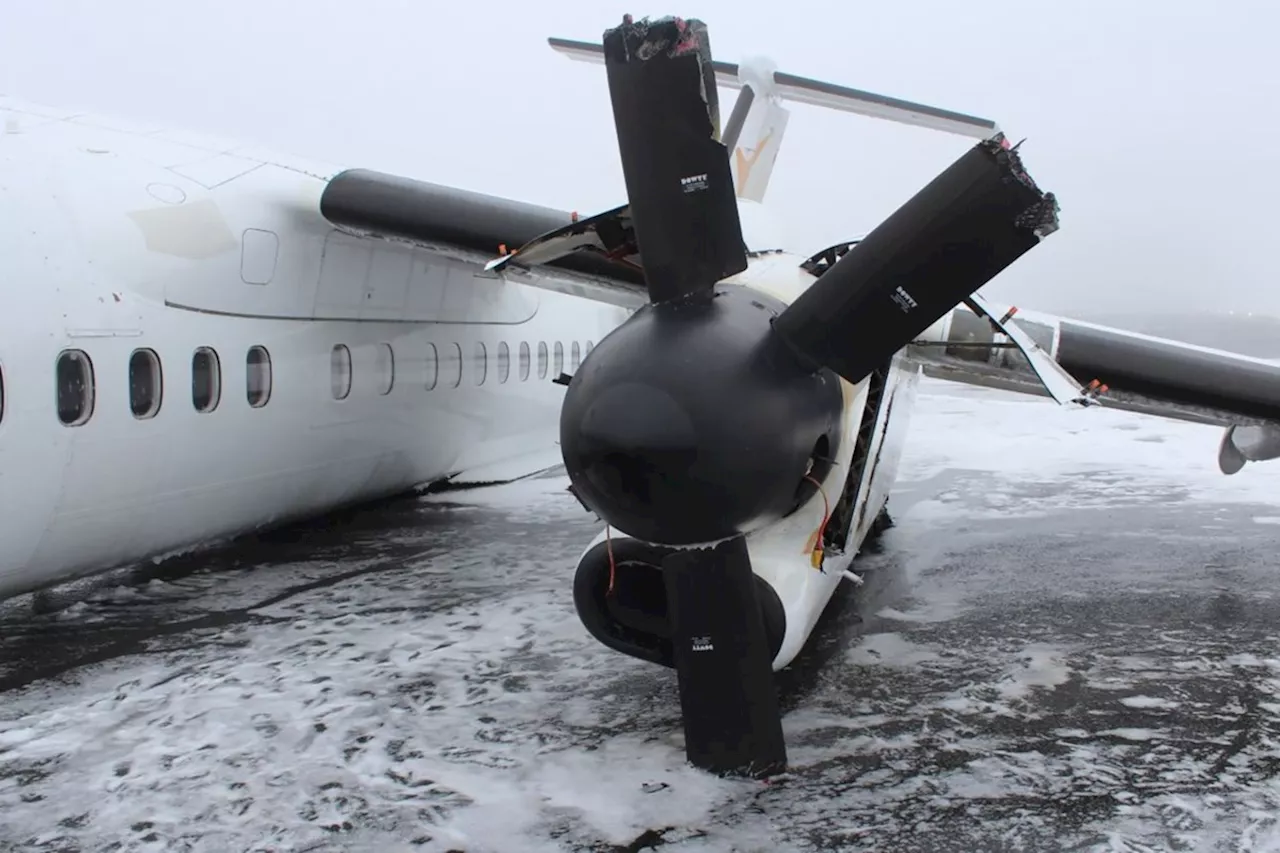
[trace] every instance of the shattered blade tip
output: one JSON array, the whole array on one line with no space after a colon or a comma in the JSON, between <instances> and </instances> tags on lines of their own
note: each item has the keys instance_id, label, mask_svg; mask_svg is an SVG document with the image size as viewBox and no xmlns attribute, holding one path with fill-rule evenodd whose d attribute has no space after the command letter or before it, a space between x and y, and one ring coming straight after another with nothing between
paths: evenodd
<instances>
[{"instance_id":1,"label":"shattered blade tip","mask_svg":"<svg viewBox=\"0 0 1280 853\"><path fill-rule=\"evenodd\" d=\"M1001 130L993 136L979 143L979 146L983 148L1014 177L1028 187L1047 198L1052 198L1053 194L1042 191L1027 171L1022 161L1021 155L1018 149L1023 143L1019 142L1017 146L1010 146L1009 140Z\"/></svg>"},{"instance_id":2,"label":"shattered blade tip","mask_svg":"<svg viewBox=\"0 0 1280 853\"><path fill-rule=\"evenodd\" d=\"M615 43L616 60L633 57L644 61L659 55L671 58L688 53L705 52L707 26L697 18L682 18L674 16L665 16L657 19L643 18L637 21L630 15L626 15L621 24L605 30L603 39L607 51L611 40ZM708 54L704 60L710 59Z\"/></svg>"},{"instance_id":3,"label":"shattered blade tip","mask_svg":"<svg viewBox=\"0 0 1280 853\"><path fill-rule=\"evenodd\" d=\"M1060 229L1060 223L1058 218L1059 208L1052 194L1048 194L1043 201L1033 205L1020 217L1018 224L1029 228L1038 240L1043 240Z\"/></svg>"},{"instance_id":4,"label":"shattered blade tip","mask_svg":"<svg viewBox=\"0 0 1280 853\"><path fill-rule=\"evenodd\" d=\"M1060 229L1060 206L1054 193L1041 190L1034 180L1026 170L1016 146L1010 147L1002 131L981 144L1012 177L1037 194L1039 198L1014 219L1016 227L1030 230L1039 241Z\"/></svg>"}]
</instances>

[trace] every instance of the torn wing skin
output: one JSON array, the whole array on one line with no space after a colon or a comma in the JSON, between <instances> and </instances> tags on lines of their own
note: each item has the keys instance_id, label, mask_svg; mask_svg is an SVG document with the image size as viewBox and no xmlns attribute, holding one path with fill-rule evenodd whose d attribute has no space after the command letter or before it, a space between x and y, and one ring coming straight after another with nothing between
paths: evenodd
<instances>
[{"instance_id":1,"label":"torn wing skin","mask_svg":"<svg viewBox=\"0 0 1280 853\"><path fill-rule=\"evenodd\" d=\"M1064 405L1097 405L1185 421L1227 427L1219 449L1219 469L1226 474L1237 473L1246 462L1280 458L1280 366L1261 359L1049 315L1008 317L979 299L976 310L960 308L910 347L911 355L927 375L941 379L1049 397ZM1069 382L1074 383L1075 393L1063 393Z\"/></svg>"},{"instance_id":2,"label":"torn wing skin","mask_svg":"<svg viewBox=\"0 0 1280 853\"><path fill-rule=\"evenodd\" d=\"M647 301L643 273L626 255L609 256L609 248L630 240L629 214L625 205L581 221L572 213L366 169L349 169L332 178L322 193L319 212L334 226L353 233L408 243L485 267L491 272L506 265L491 261L496 251L509 260L502 246L536 246L536 264L516 266L520 282L633 309ZM574 251L595 244L600 245L600 251ZM555 270L541 271L535 267L549 263Z\"/></svg>"},{"instance_id":3,"label":"torn wing skin","mask_svg":"<svg viewBox=\"0 0 1280 853\"><path fill-rule=\"evenodd\" d=\"M584 219L577 219L555 230L542 234L486 263L486 271L501 271L514 263L524 267L554 262L578 252L583 252L599 256L607 261L642 272L629 203Z\"/></svg>"}]
</instances>

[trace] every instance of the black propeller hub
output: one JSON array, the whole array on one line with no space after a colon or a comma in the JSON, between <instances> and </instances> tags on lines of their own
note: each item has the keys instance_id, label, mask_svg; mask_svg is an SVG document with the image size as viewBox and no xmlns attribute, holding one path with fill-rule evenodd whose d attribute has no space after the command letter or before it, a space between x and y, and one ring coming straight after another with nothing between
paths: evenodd
<instances>
[{"instance_id":1,"label":"black propeller hub","mask_svg":"<svg viewBox=\"0 0 1280 853\"><path fill-rule=\"evenodd\" d=\"M680 545L720 540L786 514L813 491L805 475L825 471L838 448L844 400L839 379L832 371L806 366L771 329L771 322L784 307L776 300L740 286L721 286L711 293L645 306L598 344L573 378L563 404L560 428L561 450L571 482L580 499L615 528L634 537L657 543Z\"/></svg>"}]
</instances>

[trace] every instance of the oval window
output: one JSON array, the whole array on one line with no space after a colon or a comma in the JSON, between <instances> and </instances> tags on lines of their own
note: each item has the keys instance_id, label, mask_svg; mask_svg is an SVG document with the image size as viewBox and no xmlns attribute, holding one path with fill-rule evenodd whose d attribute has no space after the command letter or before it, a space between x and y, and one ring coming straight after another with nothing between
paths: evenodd
<instances>
[{"instance_id":1,"label":"oval window","mask_svg":"<svg viewBox=\"0 0 1280 853\"><path fill-rule=\"evenodd\" d=\"M531 363L531 352L528 343L522 341L519 348L519 380L523 382L529 379Z\"/></svg>"},{"instance_id":2,"label":"oval window","mask_svg":"<svg viewBox=\"0 0 1280 853\"><path fill-rule=\"evenodd\" d=\"M246 392L249 405L255 409L266 405L270 398L272 390L272 372L270 356L266 349L261 346L253 346L248 351L246 358Z\"/></svg>"},{"instance_id":3,"label":"oval window","mask_svg":"<svg viewBox=\"0 0 1280 853\"><path fill-rule=\"evenodd\" d=\"M477 342L475 348L474 362L475 378L476 385L482 385L485 381L487 373L487 350L483 342Z\"/></svg>"},{"instance_id":4,"label":"oval window","mask_svg":"<svg viewBox=\"0 0 1280 853\"><path fill-rule=\"evenodd\" d=\"M449 351L447 372L450 382L450 386L455 388L460 386L462 379L463 370L462 359L462 352L459 344L455 343L450 346Z\"/></svg>"},{"instance_id":5,"label":"oval window","mask_svg":"<svg viewBox=\"0 0 1280 853\"><path fill-rule=\"evenodd\" d=\"M66 426L79 426L87 422L93 414L95 393L93 365L87 354L79 350L64 350L58 357L56 364L56 400L59 420Z\"/></svg>"},{"instance_id":6,"label":"oval window","mask_svg":"<svg viewBox=\"0 0 1280 853\"><path fill-rule=\"evenodd\" d=\"M376 367L379 379L379 393L383 395L389 394L394 386L395 378L395 364L394 355L391 345L387 343L378 345Z\"/></svg>"},{"instance_id":7,"label":"oval window","mask_svg":"<svg viewBox=\"0 0 1280 853\"><path fill-rule=\"evenodd\" d=\"M498 349L498 379L500 383L504 383L508 380L510 369L510 355L508 345L504 342L500 342Z\"/></svg>"},{"instance_id":8,"label":"oval window","mask_svg":"<svg viewBox=\"0 0 1280 853\"><path fill-rule=\"evenodd\" d=\"M538 362L537 375L539 379L545 379L547 374L548 366L548 349L545 342L538 342Z\"/></svg>"},{"instance_id":9,"label":"oval window","mask_svg":"<svg viewBox=\"0 0 1280 853\"><path fill-rule=\"evenodd\" d=\"M439 372L438 357L438 352L436 346L432 343L428 343L425 354L424 361L425 385L426 390L432 390L437 386Z\"/></svg>"},{"instance_id":10,"label":"oval window","mask_svg":"<svg viewBox=\"0 0 1280 853\"><path fill-rule=\"evenodd\" d=\"M346 345L338 344L331 349L331 392L335 400L342 400L348 397L352 387L352 359L350 351Z\"/></svg>"},{"instance_id":11,"label":"oval window","mask_svg":"<svg viewBox=\"0 0 1280 853\"><path fill-rule=\"evenodd\" d=\"M200 347L194 351L192 359L192 402L196 412L205 413L213 411L220 401L220 362L215 351L207 347Z\"/></svg>"},{"instance_id":12,"label":"oval window","mask_svg":"<svg viewBox=\"0 0 1280 853\"><path fill-rule=\"evenodd\" d=\"M162 399L162 376L159 356L151 349L137 349L131 355L128 367L130 404L133 415L138 419L148 419L154 417L159 411Z\"/></svg>"}]
</instances>

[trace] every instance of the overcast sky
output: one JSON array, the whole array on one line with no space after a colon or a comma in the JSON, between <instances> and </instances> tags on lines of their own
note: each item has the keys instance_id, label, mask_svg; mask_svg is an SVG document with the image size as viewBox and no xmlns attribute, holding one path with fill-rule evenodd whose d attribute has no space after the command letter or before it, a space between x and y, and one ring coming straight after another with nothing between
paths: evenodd
<instances>
[{"instance_id":1,"label":"overcast sky","mask_svg":"<svg viewBox=\"0 0 1280 853\"><path fill-rule=\"evenodd\" d=\"M781 70L994 119L1018 141L1031 175L1060 198L1062 229L1000 276L985 292L1032 308L1069 313L1085 305L1120 310L1158 308L1280 311L1272 235L1280 189L1280 68L1276 61L1280 6L1263 0L1110 0L1008 5L931 0L866 2L723 0L648 7L605 0L431 2L427 0L30 0L10 0L0 30L0 92L33 100L151 119L354 166L366 166L588 213L619 204L624 194L603 68L569 61L545 46L548 35L596 40L627 11L639 16L675 14L706 20L717 59L767 53ZM797 104L766 201L785 220L794 249L813 250L868 230L972 144L964 139Z\"/></svg>"}]
</instances>

